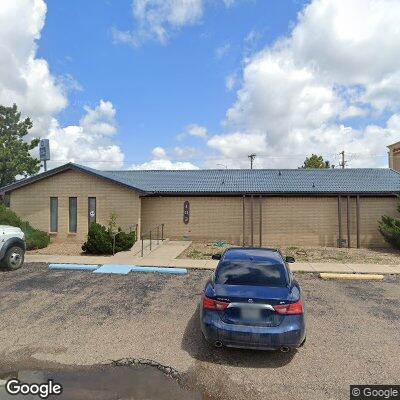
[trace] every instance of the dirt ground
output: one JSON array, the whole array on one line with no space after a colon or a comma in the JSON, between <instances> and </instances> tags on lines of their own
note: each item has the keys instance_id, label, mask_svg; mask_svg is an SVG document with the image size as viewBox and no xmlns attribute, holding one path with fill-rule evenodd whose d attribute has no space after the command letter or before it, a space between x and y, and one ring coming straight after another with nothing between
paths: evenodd
<instances>
[{"instance_id":1,"label":"dirt ground","mask_svg":"<svg viewBox=\"0 0 400 400\"><path fill-rule=\"evenodd\" d=\"M400 264L400 251L387 248L383 249L365 249L322 247L287 246L279 248L284 255L293 256L298 262L319 262L352 263L385 264ZM220 253L229 247L235 247L223 242L219 243L210 243L193 242L178 258L205 259L210 259L213 254Z\"/></svg>"},{"instance_id":2,"label":"dirt ground","mask_svg":"<svg viewBox=\"0 0 400 400\"><path fill-rule=\"evenodd\" d=\"M22 269L12 272L0 272L0 374L25 368L39 370L64 369L79 365L109 364L116 360L125 365L139 361L147 363L158 363L173 371L178 371L182 383L201 391L212 399L277 400L291 398L312 400L348 398L349 385L358 383L387 384L398 382L400 366L397 349L400 338L398 323L400 316L400 277L386 276L384 282L350 282L320 281L316 275L304 274L295 275L304 290L307 312L307 342L303 348L291 353L249 351L234 349L216 349L205 342L200 331L198 308L199 297L210 271L192 270L185 276L166 276L155 274L102 275L85 272L51 271L43 264L26 264Z\"/></svg>"},{"instance_id":3,"label":"dirt ground","mask_svg":"<svg viewBox=\"0 0 400 400\"><path fill-rule=\"evenodd\" d=\"M32 254L55 255L79 255L84 254L82 251L82 243L60 243L54 242L56 243L51 243L45 248L35 250L31 250L26 253L28 254Z\"/></svg>"}]
</instances>

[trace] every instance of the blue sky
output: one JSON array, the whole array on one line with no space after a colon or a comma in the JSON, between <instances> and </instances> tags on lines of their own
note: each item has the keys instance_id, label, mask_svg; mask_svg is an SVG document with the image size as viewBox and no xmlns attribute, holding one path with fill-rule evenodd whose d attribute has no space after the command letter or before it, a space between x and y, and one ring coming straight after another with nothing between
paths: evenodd
<instances>
[{"instance_id":1,"label":"blue sky","mask_svg":"<svg viewBox=\"0 0 400 400\"><path fill-rule=\"evenodd\" d=\"M84 105L95 106L99 98L110 100L117 110L118 135L116 141L123 147L127 163L140 163L147 160L152 149L157 146L168 148L177 146L176 136L192 123L206 126L210 132L218 133L222 130L221 123L229 106L234 102L237 93L226 90L225 79L230 74L240 74L244 57L287 33L303 3L297 0L245 1L227 8L223 3L208 5L204 17L198 23L179 31L172 33L168 43L148 42L137 48L114 42L111 29L135 29L135 21L132 17L130 1L97 1L94 8L92 2L73 0L66 2L53 0L48 2L46 21L38 47L38 55L49 62L51 73L57 76L71 75L83 89L69 94L69 106L59 114L59 120L64 125L74 125L82 115ZM258 37L254 44L247 43L246 38L252 31L257 32ZM197 139L188 140L187 144L200 145Z\"/></svg>"},{"instance_id":2,"label":"blue sky","mask_svg":"<svg viewBox=\"0 0 400 400\"><path fill-rule=\"evenodd\" d=\"M0 9L0 102L6 105L16 103L24 115L31 117L34 123L31 136L50 139L52 156L51 167L70 161L104 169L132 168L151 169L220 168L249 168L248 154L256 153L255 168L296 168L312 153L320 154L337 166L343 149L350 167L387 167L387 145L400 140L400 33L400 0L100 0L92 1L70 0L4 0Z\"/></svg>"}]
</instances>

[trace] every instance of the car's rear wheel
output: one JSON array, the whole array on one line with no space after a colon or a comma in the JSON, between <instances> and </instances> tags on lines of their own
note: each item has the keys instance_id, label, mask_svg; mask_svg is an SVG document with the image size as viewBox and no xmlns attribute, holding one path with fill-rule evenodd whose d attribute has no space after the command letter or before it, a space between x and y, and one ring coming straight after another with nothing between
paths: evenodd
<instances>
[{"instance_id":1,"label":"car's rear wheel","mask_svg":"<svg viewBox=\"0 0 400 400\"><path fill-rule=\"evenodd\" d=\"M17 246L13 246L9 249L8 249L6 253L2 262L3 267L9 270L16 270L20 268L23 264L24 262L24 251L21 247Z\"/></svg>"}]
</instances>

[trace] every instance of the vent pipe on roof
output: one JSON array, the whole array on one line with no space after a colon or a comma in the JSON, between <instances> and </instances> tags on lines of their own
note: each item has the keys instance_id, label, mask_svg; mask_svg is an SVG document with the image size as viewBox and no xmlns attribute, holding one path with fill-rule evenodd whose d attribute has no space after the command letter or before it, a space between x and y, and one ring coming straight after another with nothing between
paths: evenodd
<instances>
[{"instance_id":1,"label":"vent pipe on roof","mask_svg":"<svg viewBox=\"0 0 400 400\"><path fill-rule=\"evenodd\" d=\"M279 171L278 174L280 177L282 175L281 171Z\"/></svg>"}]
</instances>

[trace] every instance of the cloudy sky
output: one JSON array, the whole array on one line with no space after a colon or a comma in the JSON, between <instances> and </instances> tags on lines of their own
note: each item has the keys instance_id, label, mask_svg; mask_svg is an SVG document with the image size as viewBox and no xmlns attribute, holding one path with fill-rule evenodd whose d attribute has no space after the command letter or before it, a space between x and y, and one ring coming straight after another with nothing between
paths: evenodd
<instances>
[{"instance_id":1,"label":"cloudy sky","mask_svg":"<svg viewBox=\"0 0 400 400\"><path fill-rule=\"evenodd\" d=\"M333 164L339 164L339 152L345 151L349 167L387 167L387 145L400 140L400 0L123 0L119 1L43 0L2 0L0 10L0 105L16 103L24 114L34 120L33 136L51 139L52 166L71 161L102 169L129 168L162 169L213 168L249 168L248 154L256 153L255 168L297 168L312 152L321 154Z\"/></svg>"}]
</instances>

